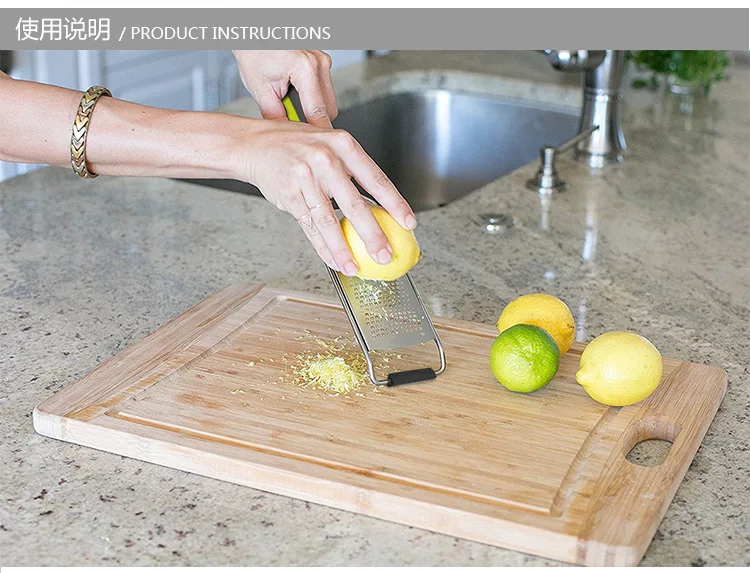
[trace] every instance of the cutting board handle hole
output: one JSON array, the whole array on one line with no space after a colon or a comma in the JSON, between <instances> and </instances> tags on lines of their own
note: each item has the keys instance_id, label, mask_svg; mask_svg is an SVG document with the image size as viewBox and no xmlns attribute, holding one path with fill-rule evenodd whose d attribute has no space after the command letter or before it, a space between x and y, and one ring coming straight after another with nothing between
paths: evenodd
<instances>
[{"instance_id":1,"label":"cutting board handle hole","mask_svg":"<svg viewBox=\"0 0 750 573\"><path fill-rule=\"evenodd\" d=\"M635 444L626 455L626 459L633 464L646 467L658 466L665 460L672 445L672 442L660 439L646 439Z\"/></svg>"},{"instance_id":2,"label":"cutting board handle hole","mask_svg":"<svg viewBox=\"0 0 750 573\"><path fill-rule=\"evenodd\" d=\"M633 423L628 434L630 440L626 445L627 450L626 459L633 464L645 467L660 466L667 457L680 431L680 427L675 421L661 417L648 416Z\"/></svg>"}]
</instances>

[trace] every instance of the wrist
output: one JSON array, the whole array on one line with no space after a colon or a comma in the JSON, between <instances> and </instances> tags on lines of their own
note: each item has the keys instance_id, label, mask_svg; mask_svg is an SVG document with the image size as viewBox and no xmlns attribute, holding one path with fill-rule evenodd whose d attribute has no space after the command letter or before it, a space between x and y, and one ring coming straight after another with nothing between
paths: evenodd
<instances>
[{"instance_id":1,"label":"wrist","mask_svg":"<svg viewBox=\"0 0 750 573\"><path fill-rule=\"evenodd\" d=\"M189 123L196 128L189 128L181 132L188 136L183 151L185 155L186 167L197 172L194 178L244 179L242 149L247 146L247 138L242 138L241 133L246 132L248 127L245 123L250 120L241 117L218 113L190 112Z\"/></svg>"},{"instance_id":2,"label":"wrist","mask_svg":"<svg viewBox=\"0 0 750 573\"><path fill-rule=\"evenodd\" d=\"M209 147L210 151L206 158L221 175L211 176L239 180L254 184L253 170L253 161L257 156L257 147L262 145L263 133L266 122L262 120L223 114L213 114L215 121L211 126L214 131L206 137L213 142Z\"/></svg>"}]
</instances>

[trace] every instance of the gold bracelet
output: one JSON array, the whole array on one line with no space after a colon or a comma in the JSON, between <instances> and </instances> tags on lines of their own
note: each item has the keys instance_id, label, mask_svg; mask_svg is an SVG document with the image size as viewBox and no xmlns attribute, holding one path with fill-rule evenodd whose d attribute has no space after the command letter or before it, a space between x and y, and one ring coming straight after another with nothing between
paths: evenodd
<instances>
[{"instance_id":1,"label":"gold bracelet","mask_svg":"<svg viewBox=\"0 0 750 573\"><path fill-rule=\"evenodd\" d=\"M101 95L112 97L111 93L106 87L100 86L93 86L86 91L80 101L73 125L72 132L70 149L71 153L71 162L73 171L82 178L96 178L98 175L88 170L86 159L86 144L90 119L96 103Z\"/></svg>"}]
</instances>

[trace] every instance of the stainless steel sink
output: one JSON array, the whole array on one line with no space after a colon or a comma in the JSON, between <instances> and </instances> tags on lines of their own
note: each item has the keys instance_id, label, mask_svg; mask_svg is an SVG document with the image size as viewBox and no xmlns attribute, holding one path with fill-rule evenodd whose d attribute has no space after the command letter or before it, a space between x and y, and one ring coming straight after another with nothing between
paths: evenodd
<instances>
[{"instance_id":1,"label":"stainless steel sink","mask_svg":"<svg viewBox=\"0 0 750 573\"><path fill-rule=\"evenodd\" d=\"M351 132L393 182L416 212L443 206L537 158L543 145L557 146L576 134L579 114L560 109L462 92L434 89L386 95L341 111L333 125ZM243 182L218 180L190 180L196 183L240 192L260 194L257 188Z\"/></svg>"}]
</instances>

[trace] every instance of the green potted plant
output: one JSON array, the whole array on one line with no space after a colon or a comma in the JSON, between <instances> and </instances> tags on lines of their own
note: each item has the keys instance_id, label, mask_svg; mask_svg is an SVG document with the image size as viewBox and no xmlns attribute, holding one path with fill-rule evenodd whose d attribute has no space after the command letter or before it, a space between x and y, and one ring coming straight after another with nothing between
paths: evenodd
<instances>
[{"instance_id":1,"label":"green potted plant","mask_svg":"<svg viewBox=\"0 0 750 573\"><path fill-rule=\"evenodd\" d=\"M725 69L730 62L726 51L694 50L643 50L628 52L628 59L633 62L638 70L651 70L651 76L649 80L639 79L633 82L634 87L644 87L649 86L655 89L658 85L660 76L665 78L671 92L683 94L701 92L708 94L713 83L725 78Z\"/></svg>"}]
</instances>

